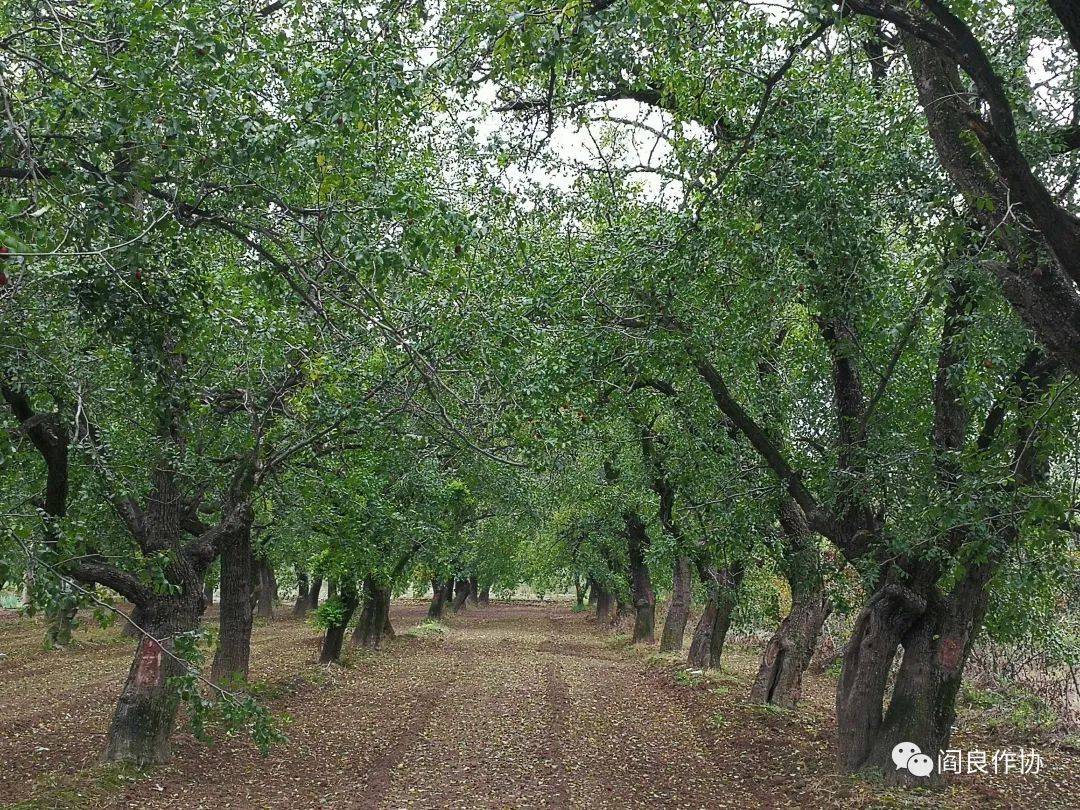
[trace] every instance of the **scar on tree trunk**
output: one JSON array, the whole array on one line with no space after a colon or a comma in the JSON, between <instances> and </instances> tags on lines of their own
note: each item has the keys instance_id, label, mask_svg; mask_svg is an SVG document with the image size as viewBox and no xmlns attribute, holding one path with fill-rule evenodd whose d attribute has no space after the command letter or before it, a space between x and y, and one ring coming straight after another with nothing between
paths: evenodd
<instances>
[{"instance_id":1,"label":"scar on tree trunk","mask_svg":"<svg viewBox=\"0 0 1080 810\"><path fill-rule=\"evenodd\" d=\"M792 499L786 499L780 510L780 520L784 533L786 545L783 563L784 572L790 586L792 599L791 609L763 650L759 670L751 689L750 700L755 703L767 703L786 708L795 708L801 697L802 678L812 658L823 626L833 607L826 594L822 578L820 552L807 525L802 511Z\"/></svg>"},{"instance_id":2,"label":"scar on tree trunk","mask_svg":"<svg viewBox=\"0 0 1080 810\"><path fill-rule=\"evenodd\" d=\"M328 626L324 636L320 654L320 663L324 664L339 661L346 630L358 604L359 596L355 582L349 579L339 582L339 593L338 598L342 608L338 621Z\"/></svg>"},{"instance_id":3,"label":"scar on tree trunk","mask_svg":"<svg viewBox=\"0 0 1080 810\"><path fill-rule=\"evenodd\" d=\"M115 762L129 762L140 766L165 763L171 755L169 740L174 726L178 703L177 693L169 685L169 679L185 673L185 666L171 655L175 636L197 628L202 608L202 593L199 587L193 598L191 593L173 597L154 597L148 604L138 606L136 613L145 623L141 626L150 635L142 635L108 731L105 760Z\"/></svg>"},{"instance_id":4,"label":"scar on tree trunk","mask_svg":"<svg viewBox=\"0 0 1080 810\"><path fill-rule=\"evenodd\" d=\"M691 565L689 558L683 554L675 559L673 574L672 592L661 638L659 650L663 652L678 651L682 649L692 594Z\"/></svg>"},{"instance_id":5,"label":"scar on tree trunk","mask_svg":"<svg viewBox=\"0 0 1080 810\"><path fill-rule=\"evenodd\" d=\"M688 665L697 669L707 669L711 667L719 667L726 636L730 626L733 610L737 603L737 591L743 579L744 567L741 563L736 563L718 570L712 565L704 566L700 573L707 589L707 600L695 630L688 655Z\"/></svg>"}]
</instances>

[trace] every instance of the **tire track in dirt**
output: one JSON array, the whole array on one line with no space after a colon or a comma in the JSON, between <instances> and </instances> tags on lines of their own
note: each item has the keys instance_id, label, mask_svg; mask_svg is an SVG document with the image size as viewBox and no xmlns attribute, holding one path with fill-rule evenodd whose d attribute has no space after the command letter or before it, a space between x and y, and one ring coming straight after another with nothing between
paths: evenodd
<instances>
[{"instance_id":1,"label":"tire track in dirt","mask_svg":"<svg viewBox=\"0 0 1080 810\"><path fill-rule=\"evenodd\" d=\"M421 710L406 721L404 732L396 735L390 745L379 753L365 765L366 769L357 783L345 789L321 797L321 806L330 807L340 806L344 807L371 808L382 806L392 786L396 770L429 727L441 703L457 684L477 666L477 662L461 656L453 656L461 667L455 667L450 677L437 688L413 695ZM362 799L342 796L348 790L362 795Z\"/></svg>"},{"instance_id":2,"label":"tire track in dirt","mask_svg":"<svg viewBox=\"0 0 1080 810\"><path fill-rule=\"evenodd\" d=\"M561 678L555 661L551 661L546 668L548 712L549 711L547 735L550 763L554 773L555 803L557 807L570 807L570 798L567 788L565 757L563 742L569 714L569 701L566 687Z\"/></svg>"}]
</instances>

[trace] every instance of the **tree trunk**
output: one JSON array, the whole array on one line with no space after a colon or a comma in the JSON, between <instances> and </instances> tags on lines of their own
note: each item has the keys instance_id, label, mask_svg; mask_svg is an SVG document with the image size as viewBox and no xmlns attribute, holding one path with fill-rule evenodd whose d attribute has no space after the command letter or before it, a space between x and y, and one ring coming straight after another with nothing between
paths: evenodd
<instances>
[{"instance_id":1,"label":"tree trunk","mask_svg":"<svg viewBox=\"0 0 1080 810\"><path fill-rule=\"evenodd\" d=\"M296 573L298 594L294 604L293 613L294 617L301 618L306 615L309 605L309 579L307 573L297 568Z\"/></svg>"},{"instance_id":2,"label":"tree trunk","mask_svg":"<svg viewBox=\"0 0 1080 810\"><path fill-rule=\"evenodd\" d=\"M105 759L112 762L128 762L141 766L164 763L170 758L169 739L174 726L178 700L175 690L168 685L169 679L185 673L185 666L170 655L176 635L196 629L201 611L202 593L197 583L195 594L155 598L150 605L141 606L136 612L144 622L142 626L151 636L142 636L108 731Z\"/></svg>"},{"instance_id":3,"label":"tree trunk","mask_svg":"<svg viewBox=\"0 0 1080 810\"><path fill-rule=\"evenodd\" d=\"M264 557L255 562L258 580L257 614L261 619L273 620L273 608L276 597L276 578L272 566Z\"/></svg>"},{"instance_id":4,"label":"tree trunk","mask_svg":"<svg viewBox=\"0 0 1080 810\"><path fill-rule=\"evenodd\" d=\"M713 566L705 566L700 575L707 584L708 596L706 604L695 630L688 656L688 665L697 669L719 667L724 645L734 609L737 603L737 592L744 575L744 567L740 562L718 571Z\"/></svg>"},{"instance_id":5,"label":"tree trunk","mask_svg":"<svg viewBox=\"0 0 1080 810\"><path fill-rule=\"evenodd\" d=\"M575 600L577 609L581 610L584 609L585 601L584 590L585 590L580 577L575 574L573 581L575 592Z\"/></svg>"},{"instance_id":6,"label":"tree trunk","mask_svg":"<svg viewBox=\"0 0 1080 810\"><path fill-rule=\"evenodd\" d=\"M871 762L881 727L883 702L890 670L902 638L908 629L925 607L925 601L902 585L888 584L876 589L858 615L844 653L841 675L837 688L836 708L839 760L842 770L856 771L866 766L888 767L888 761ZM922 747L922 741L910 740Z\"/></svg>"},{"instance_id":7,"label":"tree trunk","mask_svg":"<svg viewBox=\"0 0 1080 810\"><path fill-rule=\"evenodd\" d=\"M831 610L831 602L827 599L822 579L820 553L800 507L789 497L781 504L779 516L785 539L783 568L791 590L792 608L764 649L758 673L749 695L753 703L768 703L787 708L794 708L800 699L802 676L811 661L823 625Z\"/></svg>"},{"instance_id":8,"label":"tree trunk","mask_svg":"<svg viewBox=\"0 0 1080 810\"><path fill-rule=\"evenodd\" d=\"M587 602L590 607L594 607L597 602L597 587L596 580L591 576L587 578L588 598Z\"/></svg>"},{"instance_id":9,"label":"tree trunk","mask_svg":"<svg viewBox=\"0 0 1080 810\"><path fill-rule=\"evenodd\" d=\"M631 590L635 615L632 643L649 642L654 641L655 609L655 597L645 556L649 543L645 525L635 513L627 512L624 516L630 563L631 583Z\"/></svg>"},{"instance_id":10,"label":"tree trunk","mask_svg":"<svg viewBox=\"0 0 1080 810\"><path fill-rule=\"evenodd\" d=\"M432 586L433 593L428 612L428 619L436 621L440 621L443 616L448 592L452 587L452 580L448 583L440 582L436 579L432 579Z\"/></svg>"},{"instance_id":11,"label":"tree trunk","mask_svg":"<svg viewBox=\"0 0 1080 810\"><path fill-rule=\"evenodd\" d=\"M355 582L346 580L340 584L340 593L339 598L343 611L340 621L327 627L320 653L320 663L325 664L339 661L347 627L358 604L359 598Z\"/></svg>"},{"instance_id":12,"label":"tree trunk","mask_svg":"<svg viewBox=\"0 0 1080 810\"><path fill-rule=\"evenodd\" d=\"M933 594L926 600L901 586L890 583L876 591L860 614L844 657L844 668L838 688L837 699L841 765L848 770L885 768L887 784L926 784L927 779L913 777L904 769L896 769L891 762L891 750L900 742L913 742L928 753L948 749L955 714L955 702L971 647L985 616L987 601L986 584L992 571L990 565L970 569L945 598ZM882 697L873 698L880 682L883 696L891 662L902 645L903 657L887 710L882 717Z\"/></svg>"},{"instance_id":13,"label":"tree trunk","mask_svg":"<svg viewBox=\"0 0 1080 810\"><path fill-rule=\"evenodd\" d=\"M593 590L596 596L596 619L599 624L605 624L609 621L609 617L611 605L611 593L602 585L594 579Z\"/></svg>"},{"instance_id":14,"label":"tree trunk","mask_svg":"<svg viewBox=\"0 0 1080 810\"><path fill-rule=\"evenodd\" d=\"M469 595L469 584L468 580L462 579L456 580L456 591L453 599L452 608L455 613L464 609Z\"/></svg>"},{"instance_id":15,"label":"tree trunk","mask_svg":"<svg viewBox=\"0 0 1080 810\"><path fill-rule=\"evenodd\" d=\"M800 700L802 677L812 658L823 625L833 607L822 589L794 597L791 610L765 647L757 676L749 694L752 703L768 703L787 708L794 708Z\"/></svg>"},{"instance_id":16,"label":"tree trunk","mask_svg":"<svg viewBox=\"0 0 1080 810\"><path fill-rule=\"evenodd\" d=\"M676 560L674 565L672 593L659 648L662 653L682 650L686 624L687 624L692 592L691 566L689 558L681 554Z\"/></svg>"},{"instance_id":17,"label":"tree trunk","mask_svg":"<svg viewBox=\"0 0 1080 810\"><path fill-rule=\"evenodd\" d=\"M486 606L490 604L490 584L486 583L482 586L479 596L479 604Z\"/></svg>"},{"instance_id":18,"label":"tree trunk","mask_svg":"<svg viewBox=\"0 0 1080 810\"><path fill-rule=\"evenodd\" d=\"M364 583L364 599L362 612L352 637L353 644L373 649L380 647L389 622L389 605L391 593L390 588L380 584L372 577L366 577Z\"/></svg>"},{"instance_id":19,"label":"tree trunk","mask_svg":"<svg viewBox=\"0 0 1080 810\"><path fill-rule=\"evenodd\" d=\"M246 681L249 673L252 618L255 596L255 573L250 530L250 525L231 538L222 546L219 622L219 638L210 676L214 682L233 681Z\"/></svg>"},{"instance_id":20,"label":"tree trunk","mask_svg":"<svg viewBox=\"0 0 1080 810\"><path fill-rule=\"evenodd\" d=\"M714 588L710 588L710 592L696 626L692 638L687 661L689 667L702 670L709 668L710 664L710 648L713 628L715 624L717 608L717 599L713 592Z\"/></svg>"},{"instance_id":21,"label":"tree trunk","mask_svg":"<svg viewBox=\"0 0 1080 810\"><path fill-rule=\"evenodd\" d=\"M319 575L312 576L310 587L308 591L309 598L308 603L308 610L314 611L318 608L323 584L323 578Z\"/></svg>"},{"instance_id":22,"label":"tree trunk","mask_svg":"<svg viewBox=\"0 0 1080 810\"><path fill-rule=\"evenodd\" d=\"M204 585L204 591L203 596L207 607L213 606L213 600L215 589L211 580L208 576Z\"/></svg>"},{"instance_id":23,"label":"tree trunk","mask_svg":"<svg viewBox=\"0 0 1080 810\"><path fill-rule=\"evenodd\" d=\"M478 604L478 577L470 577L468 581L469 586L468 597L469 602L474 605Z\"/></svg>"}]
</instances>

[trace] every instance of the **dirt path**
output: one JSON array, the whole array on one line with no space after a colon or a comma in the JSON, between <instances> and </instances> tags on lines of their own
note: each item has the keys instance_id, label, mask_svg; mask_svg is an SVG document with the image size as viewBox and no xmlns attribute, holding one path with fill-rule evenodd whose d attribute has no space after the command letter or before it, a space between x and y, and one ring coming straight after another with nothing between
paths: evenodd
<instances>
[{"instance_id":1,"label":"dirt path","mask_svg":"<svg viewBox=\"0 0 1080 810\"><path fill-rule=\"evenodd\" d=\"M886 806L895 799L870 783L836 775L832 767L829 683L812 683L806 707L796 713L774 714L745 704L744 696L752 655L732 649L725 672L706 680L697 678L646 652L627 650L582 615L549 606L491 605L454 618L446 634L429 638L401 637L384 652L354 656L348 668L316 666L317 630L286 619L258 629L253 650L254 679L275 712L289 714L288 741L263 759L244 738L223 739L208 748L183 731L176 736L174 763L140 775L96 766L105 728L132 646L112 631L90 631L77 652L46 655L37 647L36 626L24 621L0 623L0 732L0 802L28 802L24 807L344 808L467 807L711 807ZM1036 782L958 782L942 794L904 796L903 806L1011 806L1015 789L1037 790L1044 800L1028 806L1055 807L1078 763L1075 759L1052 762ZM423 605L394 603L393 616L399 632L421 620Z\"/></svg>"}]
</instances>

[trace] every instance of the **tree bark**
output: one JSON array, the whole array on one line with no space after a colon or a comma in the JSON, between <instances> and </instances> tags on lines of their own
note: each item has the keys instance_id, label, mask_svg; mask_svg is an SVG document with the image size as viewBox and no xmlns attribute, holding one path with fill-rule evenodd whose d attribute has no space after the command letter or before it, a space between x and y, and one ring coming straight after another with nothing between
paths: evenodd
<instances>
[{"instance_id":1,"label":"tree bark","mask_svg":"<svg viewBox=\"0 0 1080 810\"><path fill-rule=\"evenodd\" d=\"M468 599L471 604L476 605L478 604L478 578L474 576L468 579L469 590L468 591Z\"/></svg>"},{"instance_id":2,"label":"tree bark","mask_svg":"<svg viewBox=\"0 0 1080 810\"><path fill-rule=\"evenodd\" d=\"M464 609L469 595L469 582L465 579L458 579L455 584L456 589L452 605L452 610L456 613Z\"/></svg>"},{"instance_id":3,"label":"tree bark","mask_svg":"<svg viewBox=\"0 0 1080 810\"><path fill-rule=\"evenodd\" d=\"M758 673L750 692L750 700L755 703L768 703L787 708L795 708L801 696L802 677L812 658L822 627L831 610L831 603L827 598L822 580L820 554L801 509L788 497L781 505L780 518L785 540L783 568L791 589L792 607L764 649Z\"/></svg>"},{"instance_id":4,"label":"tree bark","mask_svg":"<svg viewBox=\"0 0 1080 810\"><path fill-rule=\"evenodd\" d=\"M257 614L261 619L272 620L274 603L276 599L277 584L273 568L265 558L260 558L256 563L258 581Z\"/></svg>"},{"instance_id":5,"label":"tree bark","mask_svg":"<svg viewBox=\"0 0 1080 810\"><path fill-rule=\"evenodd\" d=\"M737 590L743 579L744 567L740 562L718 571L712 566L704 566L701 572L702 581L706 582L708 595L705 607L695 629L688 655L688 665L696 669L707 669L711 667L719 667L726 636L730 626L733 610L737 603Z\"/></svg>"},{"instance_id":6,"label":"tree bark","mask_svg":"<svg viewBox=\"0 0 1080 810\"><path fill-rule=\"evenodd\" d=\"M802 677L812 658L820 632L831 610L831 603L821 588L810 593L794 596L791 610L765 647L757 675L750 692L750 700L754 703L767 703L786 708L795 708L801 697Z\"/></svg>"},{"instance_id":7,"label":"tree bark","mask_svg":"<svg viewBox=\"0 0 1080 810\"><path fill-rule=\"evenodd\" d=\"M632 643L650 642L654 641L655 611L655 597L645 556L649 543L645 525L635 513L627 512L624 517L626 535L628 540L628 553L630 561L631 588L635 618Z\"/></svg>"},{"instance_id":8,"label":"tree bark","mask_svg":"<svg viewBox=\"0 0 1080 810\"><path fill-rule=\"evenodd\" d=\"M479 597L479 605L490 605L490 583L485 583L481 589Z\"/></svg>"},{"instance_id":9,"label":"tree bark","mask_svg":"<svg viewBox=\"0 0 1080 810\"><path fill-rule=\"evenodd\" d=\"M314 611L318 608L323 584L323 577L319 575L313 575L308 593L309 598L308 603L308 610Z\"/></svg>"},{"instance_id":10,"label":"tree bark","mask_svg":"<svg viewBox=\"0 0 1080 810\"><path fill-rule=\"evenodd\" d=\"M389 622L389 606L391 594L390 588L377 582L373 577L366 577L364 583L364 593L363 608L352 637L353 644L373 649L380 647Z\"/></svg>"},{"instance_id":11,"label":"tree bark","mask_svg":"<svg viewBox=\"0 0 1080 810\"><path fill-rule=\"evenodd\" d=\"M680 555L675 561L673 570L672 591L659 648L661 652L678 651L682 649L692 594L691 563L688 556Z\"/></svg>"},{"instance_id":12,"label":"tree bark","mask_svg":"<svg viewBox=\"0 0 1080 810\"><path fill-rule=\"evenodd\" d=\"M307 573L298 568L296 569L297 587L298 591L297 596L292 613L294 617L301 618L305 616L309 607L309 578Z\"/></svg>"},{"instance_id":13,"label":"tree bark","mask_svg":"<svg viewBox=\"0 0 1080 810\"><path fill-rule=\"evenodd\" d=\"M887 762L870 762L880 737L883 701L890 669L904 634L925 609L925 600L902 585L885 584L874 592L857 617L844 653L841 676L837 688L836 708L840 765L843 770L856 771L867 765L887 766ZM922 747L921 741L911 740Z\"/></svg>"},{"instance_id":14,"label":"tree bark","mask_svg":"<svg viewBox=\"0 0 1080 810\"><path fill-rule=\"evenodd\" d=\"M198 625L202 607L201 583L192 583L197 587L175 597L155 596L149 604L140 606L136 612L149 636L142 636L108 730L105 760L113 762L128 762L141 766L164 763L170 758L169 738L173 730L178 703L177 695L168 683L170 678L184 673L185 666L170 655L177 635L194 630Z\"/></svg>"},{"instance_id":15,"label":"tree bark","mask_svg":"<svg viewBox=\"0 0 1080 810\"><path fill-rule=\"evenodd\" d=\"M356 587L356 583L350 580L346 580L340 583L340 592L338 596L342 609L342 614L339 621L328 626L324 636L320 654L320 663L325 664L339 661L347 627L351 620L359 601L359 595Z\"/></svg>"},{"instance_id":16,"label":"tree bark","mask_svg":"<svg viewBox=\"0 0 1080 810\"><path fill-rule=\"evenodd\" d=\"M611 605L611 593L598 581L594 580L593 585L593 591L596 597L596 619L599 624L608 624Z\"/></svg>"},{"instance_id":17,"label":"tree bark","mask_svg":"<svg viewBox=\"0 0 1080 810\"><path fill-rule=\"evenodd\" d=\"M432 579L432 597L428 612L428 618L435 621L439 621L443 618L447 597L448 592L452 590L452 580L445 582L441 582L436 579Z\"/></svg>"},{"instance_id":18,"label":"tree bark","mask_svg":"<svg viewBox=\"0 0 1080 810\"><path fill-rule=\"evenodd\" d=\"M214 682L234 681L245 681L249 674L252 622L255 597L255 576L250 524L228 539L222 548L219 623L219 637L210 675Z\"/></svg>"}]
</instances>

